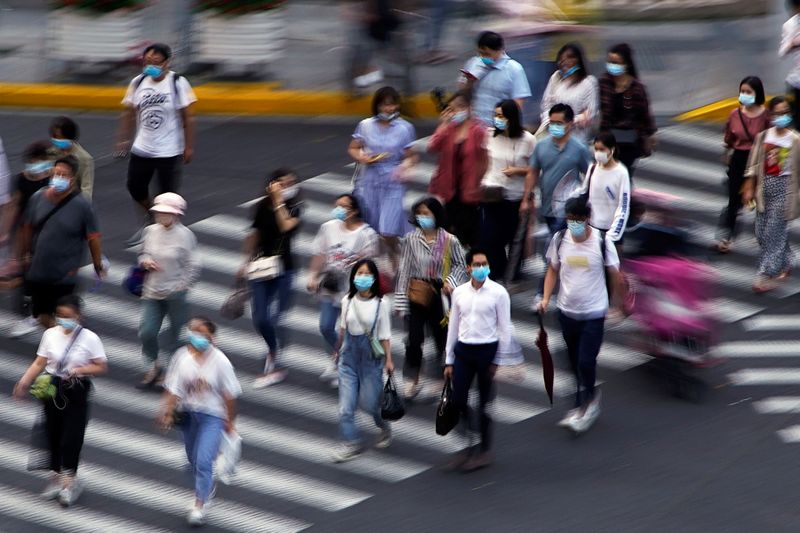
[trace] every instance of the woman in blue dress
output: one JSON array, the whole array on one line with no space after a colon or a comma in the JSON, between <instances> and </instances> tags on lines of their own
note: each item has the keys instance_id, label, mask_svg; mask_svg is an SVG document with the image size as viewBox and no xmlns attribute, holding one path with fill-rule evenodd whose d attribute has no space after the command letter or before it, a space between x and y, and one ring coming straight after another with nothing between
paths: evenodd
<instances>
[{"instance_id":1,"label":"woman in blue dress","mask_svg":"<svg viewBox=\"0 0 800 533\"><path fill-rule=\"evenodd\" d=\"M347 153L359 164L353 193L358 197L364 212L364 220L382 236L388 250L395 271L397 271L399 240L410 228L404 214L403 200L406 189L406 183L411 177L410 171L416 159L411 146L416 138L415 129L409 122L399 117L400 94L393 87L383 87L374 94L372 105L373 116L359 122Z\"/></svg>"}]
</instances>

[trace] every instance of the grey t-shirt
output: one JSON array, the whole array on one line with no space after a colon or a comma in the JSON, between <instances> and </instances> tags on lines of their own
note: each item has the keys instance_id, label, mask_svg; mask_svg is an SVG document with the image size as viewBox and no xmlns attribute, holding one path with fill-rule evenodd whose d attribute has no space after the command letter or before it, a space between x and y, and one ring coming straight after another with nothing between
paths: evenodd
<instances>
[{"instance_id":1,"label":"grey t-shirt","mask_svg":"<svg viewBox=\"0 0 800 533\"><path fill-rule=\"evenodd\" d=\"M98 235L98 227L96 217L90 204L81 194L73 198L48 220L38 234L33 237L33 251L31 265L26 277L29 281L56 283L74 283L86 252L88 239ZM57 205L47 197L48 189L42 189L33 195L28 204L25 215L25 223L34 227Z\"/></svg>"},{"instance_id":2,"label":"grey t-shirt","mask_svg":"<svg viewBox=\"0 0 800 533\"><path fill-rule=\"evenodd\" d=\"M548 137L537 144L530 160L530 166L540 170L538 183L542 193L541 208L544 216L554 216L558 218L564 218L563 209L563 203L581 183L581 175L585 174L592 160L592 156L587 146L571 137L562 150L557 146L552 137Z\"/></svg>"}]
</instances>

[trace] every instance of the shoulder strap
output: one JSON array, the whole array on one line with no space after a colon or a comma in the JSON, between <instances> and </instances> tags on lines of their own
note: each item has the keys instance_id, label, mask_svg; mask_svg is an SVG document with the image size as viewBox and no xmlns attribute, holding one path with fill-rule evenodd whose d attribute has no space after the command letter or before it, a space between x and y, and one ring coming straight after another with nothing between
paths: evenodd
<instances>
[{"instance_id":1,"label":"shoulder strap","mask_svg":"<svg viewBox=\"0 0 800 533\"><path fill-rule=\"evenodd\" d=\"M376 309L376 313L372 327L370 333L370 337L374 337L374 335L377 324L379 317L381 304L382 302L382 298L378 298L378 304ZM378 281L377 279L376 282Z\"/></svg>"},{"instance_id":2,"label":"shoulder strap","mask_svg":"<svg viewBox=\"0 0 800 533\"><path fill-rule=\"evenodd\" d=\"M558 257L565 233L568 230L562 229L557 232L554 236L555 243L556 256ZM560 256L559 261L560 263Z\"/></svg>"},{"instance_id":3,"label":"shoulder strap","mask_svg":"<svg viewBox=\"0 0 800 533\"><path fill-rule=\"evenodd\" d=\"M741 108L737 108L739 118L744 130L747 137L750 142L752 143L754 139L749 130L744 119L744 116L741 110Z\"/></svg>"},{"instance_id":4,"label":"shoulder strap","mask_svg":"<svg viewBox=\"0 0 800 533\"><path fill-rule=\"evenodd\" d=\"M178 83L182 75L172 72L172 84L173 94L175 99L176 107L177 109L177 105L180 101L180 94L178 86Z\"/></svg>"},{"instance_id":5,"label":"shoulder strap","mask_svg":"<svg viewBox=\"0 0 800 533\"><path fill-rule=\"evenodd\" d=\"M591 182L592 177L597 165L596 163L590 166L587 173L587 193L589 193L590 192Z\"/></svg>"},{"instance_id":6,"label":"shoulder strap","mask_svg":"<svg viewBox=\"0 0 800 533\"><path fill-rule=\"evenodd\" d=\"M75 342L83 329L81 326L77 326L65 350L64 355L61 360L57 366L56 371L59 375L66 366L68 360L68 356Z\"/></svg>"},{"instance_id":7,"label":"shoulder strap","mask_svg":"<svg viewBox=\"0 0 800 533\"><path fill-rule=\"evenodd\" d=\"M133 90L136 91L142 84L146 77L144 74L140 74L134 79L134 83Z\"/></svg>"},{"instance_id":8,"label":"shoulder strap","mask_svg":"<svg viewBox=\"0 0 800 533\"><path fill-rule=\"evenodd\" d=\"M80 194L75 191L63 199L37 223L35 224L34 229L34 234L40 233L46 224L54 215L74 198Z\"/></svg>"}]
</instances>

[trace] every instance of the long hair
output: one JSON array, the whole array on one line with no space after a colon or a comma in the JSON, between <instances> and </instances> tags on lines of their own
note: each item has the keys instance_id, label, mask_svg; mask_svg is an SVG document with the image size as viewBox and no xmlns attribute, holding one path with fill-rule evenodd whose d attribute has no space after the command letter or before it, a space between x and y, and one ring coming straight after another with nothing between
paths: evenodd
<instances>
[{"instance_id":1,"label":"long hair","mask_svg":"<svg viewBox=\"0 0 800 533\"><path fill-rule=\"evenodd\" d=\"M508 120L507 129L510 138L520 138L523 134L523 127L521 121L521 114L519 106L515 100L511 99L507 99L498 103L496 106L500 108L504 116ZM500 135L502 131L495 129L494 137Z\"/></svg>"},{"instance_id":2,"label":"long hair","mask_svg":"<svg viewBox=\"0 0 800 533\"><path fill-rule=\"evenodd\" d=\"M563 54L563 53L568 51L572 53L576 58L579 69L572 75L576 81L578 83L584 80L589 74L587 71L585 64L584 55L582 48L578 43L570 42L561 47L556 56L557 64Z\"/></svg>"},{"instance_id":3,"label":"long hair","mask_svg":"<svg viewBox=\"0 0 800 533\"><path fill-rule=\"evenodd\" d=\"M374 261L370 259L361 259L355 263L351 270L349 281L349 285L348 298L351 299L360 291L356 288L354 281L357 271L365 264L374 278L374 285L369 289L370 297L377 297L379 298L383 296L380 285L378 268Z\"/></svg>"},{"instance_id":4,"label":"long hair","mask_svg":"<svg viewBox=\"0 0 800 533\"><path fill-rule=\"evenodd\" d=\"M638 73L633 58L633 52L630 46L626 43L622 43L615 45L609 49L609 54L615 54L620 56L623 60L626 67L626 72L634 78L638 79Z\"/></svg>"}]
</instances>

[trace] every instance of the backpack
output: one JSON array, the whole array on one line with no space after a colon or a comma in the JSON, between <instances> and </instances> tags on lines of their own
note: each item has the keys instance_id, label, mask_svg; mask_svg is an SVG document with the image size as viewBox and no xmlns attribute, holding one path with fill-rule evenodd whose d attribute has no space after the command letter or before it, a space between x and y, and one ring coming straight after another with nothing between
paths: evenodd
<instances>
[{"instance_id":1,"label":"backpack","mask_svg":"<svg viewBox=\"0 0 800 533\"><path fill-rule=\"evenodd\" d=\"M606 267L607 254L606 253L606 237L607 231L603 230L594 230L600 232L600 246L603 263L603 272L609 298L609 302L611 302L613 292L613 288L608 278ZM561 246L567 229L562 229L554 235L556 255L559 256Z\"/></svg>"}]
</instances>

